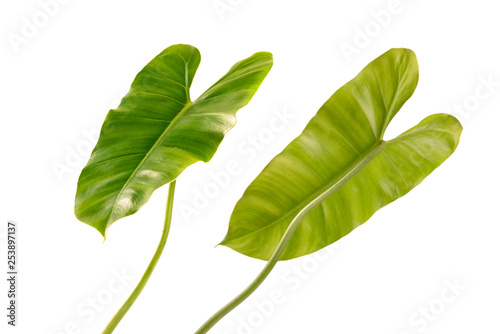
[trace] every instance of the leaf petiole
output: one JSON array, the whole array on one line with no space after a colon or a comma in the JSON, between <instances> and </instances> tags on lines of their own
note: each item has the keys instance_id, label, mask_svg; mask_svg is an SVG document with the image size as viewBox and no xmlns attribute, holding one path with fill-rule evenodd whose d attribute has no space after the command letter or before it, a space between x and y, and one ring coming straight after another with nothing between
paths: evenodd
<instances>
[{"instance_id":1,"label":"leaf petiole","mask_svg":"<svg viewBox=\"0 0 500 334\"><path fill-rule=\"evenodd\" d=\"M172 216L175 187L176 180L173 180L169 185L169 186L164 225L161 238L155 254L138 284L132 293L122 306L114 316L101 334L111 334L136 300L144 288L157 264L166 244L170 228Z\"/></svg>"},{"instance_id":2,"label":"leaf petiole","mask_svg":"<svg viewBox=\"0 0 500 334\"><path fill-rule=\"evenodd\" d=\"M271 272L283 254L287 246L295 231L302 221L312 210L346 183L362 169L378 154L382 151L386 144L384 140L380 140L362 156L353 163L343 172L341 176L337 179L323 192L302 209L292 221L286 230L278 245L267 263L263 269L250 285L231 301L218 311L197 330L194 334L205 334L225 316L250 296L264 281Z\"/></svg>"}]
</instances>

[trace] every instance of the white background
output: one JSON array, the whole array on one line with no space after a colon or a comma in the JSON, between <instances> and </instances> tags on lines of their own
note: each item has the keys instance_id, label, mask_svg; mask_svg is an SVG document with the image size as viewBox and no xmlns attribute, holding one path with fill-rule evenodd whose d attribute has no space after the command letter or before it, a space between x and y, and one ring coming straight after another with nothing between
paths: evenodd
<instances>
[{"instance_id":1,"label":"white background","mask_svg":"<svg viewBox=\"0 0 500 334\"><path fill-rule=\"evenodd\" d=\"M394 8L390 0L292 1L239 0L171 1L65 0L46 22L39 1L2 1L0 8L0 94L2 159L1 168L1 233L5 232L7 219L16 220L20 227L19 327L9 329L2 310L0 332L42 334L99 333L139 280L160 238L167 187L160 188L139 212L114 224L104 245L98 232L74 218L73 203L78 176L88 157L86 132L98 131L108 110L116 106L139 70L153 57L171 44L186 43L198 47L203 57L191 91L194 98L211 85L236 62L258 51L272 51L275 65L252 102L238 113L238 124L227 136L211 163L191 166L178 180L173 225L165 253L144 292L117 329L115 333L192 333L214 312L251 282L264 263L215 245L224 237L232 208L250 181L298 134L327 98L375 58L392 47L408 47L416 52L420 66L420 82L415 93L393 121L386 136L393 137L432 113L449 112L460 118L465 129L456 153L408 195L376 213L370 221L322 253L322 260L309 256L280 264L261 288L248 300L216 326L210 333L340 333L344 334L499 333L500 295L499 157L500 57L498 6L493 0L459 1L402 0ZM242 167L200 213L185 218L179 208L192 206L194 195L212 181L210 174L223 171L232 159ZM281 131L275 131L254 157L243 153L252 138L270 125L275 110L295 115ZM282 293L282 303L274 305L272 312L260 312L256 304L268 305L271 294ZM449 292L444 304L441 295L451 281L463 286L456 296ZM31 36L23 37L23 26L35 19L40 28ZM107 304L92 313L87 303L94 297ZM123 284L115 282L113 272L124 272L133 277ZM348 58L341 49L348 44L357 48L357 53ZM373 14L393 10L381 25ZM1 305L6 305L6 283L0 284ZM419 315L431 306L432 321ZM363 41L358 31L367 29L371 35ZM481 83L489 78L497 83L490 88ZM63 176L53 169L66 164ZM14 47L12 37L26 39ZM307 275L296 273L297 268L305 268ZM213 5L228 6L223 13ZM5 239L0 258L5 261ZM470 111L459 115L458 108Z\"/></svg>"}]
</instances>

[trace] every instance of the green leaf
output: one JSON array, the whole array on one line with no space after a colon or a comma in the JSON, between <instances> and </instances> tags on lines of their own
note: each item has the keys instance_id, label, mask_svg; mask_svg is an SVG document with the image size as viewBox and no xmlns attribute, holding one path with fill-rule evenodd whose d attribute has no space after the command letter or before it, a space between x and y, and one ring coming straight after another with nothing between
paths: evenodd
<instances>
[{"instance_id":1,"label":"green leaf","mask_svg":"<svg viewBox=\"0 0 500 334\"><path fill-rule=\"evenodd\" d=\"M117 220L134 213L148 200L155 189L176 179L186 167L198 161L208 162L212 158L224 136L236 123L236 111L248 103L272 67L272 55L263 51L237 63L218 81L192 103L189 90L201 58L198 49L188 45L174 45L164 50L139 72L132 84L130 89L117 108L110 110L103 124L98 142L79 178L75 203L75 213L78 219L92 226L104 235L111 224Z\"/></svg>"},{"instance_id":2,"label":"green leaf","mask_svg":"<svg viewBox=\"0 0 500 334\"><path fill-rule=\"evenodd\" d=\"M236 205L231 217L228 232L222 244L250 257L266 260L270 258L291 222L301 210L310 206L311 210L297 228L283 254L281 260L291 259L314 252L338 240L366 221L379 209L409 192L453 153L458 144L462 128L459 122L453 116L445 114L431 115L414 127L392 140L384 141L383 136L388 124L414 91L418 80L418 64L413 52L406 49L392 49L369 64L359 75L335 92L312 119L301 134L286 147L283 152L276 156L250 185Z\"/></svg>"}]
</instances>

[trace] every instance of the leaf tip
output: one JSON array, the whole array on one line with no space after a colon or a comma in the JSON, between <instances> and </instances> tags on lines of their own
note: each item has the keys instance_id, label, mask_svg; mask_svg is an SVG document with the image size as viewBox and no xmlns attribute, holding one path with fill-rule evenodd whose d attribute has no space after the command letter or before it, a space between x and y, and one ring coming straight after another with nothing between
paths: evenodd
<instances>
[{"instance_id":1,"label":"leaf tip","mask_svg":"<svg viewBox=\"0 0 500 334\"><path fill-rule=\"evenodd\" d=\"M463 129L463 127L461 123L458 118L453 115L445 113L442 113L438 114L439 115L443 118L443 123L445 123L447 128L449 128L452 132L454 134L455 148L458 146Z\"/></svg>"},{"instance_id":2,"label":"leaf tip","mask_svg":"<svg viewBox=\"0 0 500 334\"><path fill-rule=\"evenodd\" d=\"M411 57L415 57L416 59L416 55L414 51L408 48L392 48L387 52L390 53L398 53L404 56Z\"/></svg>"},{"instance_id":3,"label":"leaf tip","mask_svg":"<svg viewBox=\"0 0 500 334\"><path fill-rule=\"evenodd\" d=\"M225 244L227 236L224 238L224 239L214 246L214 248L218 247L219 246L225 246Z\"/></svg>"},{"instance_id":4,"label":"leaf tip","mask_svg":"<svg viewBox=\"0 0 500 334\"><path fill-rule=\"evenodd\" d=\"M273 54L269 52L265 51L261 51L253 54L250 58L257 59L258 59L267 65L268 65L270 69L273 65Z\"/></svg>"},{"instance_id":5,"label":"leaf tip","mask_svg":"<svg viewBox=\"0 0 500 334\"><path fill-rule=\"evenodd\" d=\"M463 127L461 123L458 118L453 115L449 114L445 114L443 115L447 115L454 124L455 127L461 131L463 130Z\"/></svg>"},{"instance_id":6,"label":"leaf tip","mask_svg":"<svg viewBox=\"0 0 500 334\"><path fill-rule=\"evenodd\" d=\"M232 247L231 246L231 239L228 232L224 238L223 239L223 240L218 243L215 247L223 246L226 247L230 248L234 250L236 250Z\"/></svg>"}]
</instances>

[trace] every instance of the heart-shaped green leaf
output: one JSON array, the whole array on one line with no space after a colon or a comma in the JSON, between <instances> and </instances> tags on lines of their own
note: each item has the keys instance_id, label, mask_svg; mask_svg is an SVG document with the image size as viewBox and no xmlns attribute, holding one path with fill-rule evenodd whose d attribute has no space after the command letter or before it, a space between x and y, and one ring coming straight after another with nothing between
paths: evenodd
<instances>
[{"instance_id":1,"label":"heart-shaped green leaf","mask_svg":"<svg viewBox=\"0 0 500 334\"><path fill-rule=\"evenodd\" d=\"M335 92L312 119L301 134L286 147L283 152L276 156L250 185L236 205L231 217L228 232L221 244L254 258L269 260L294 217L305 208L312 208L297 228L280 260L290 259L314 252L338 240L366 221L379 209L404 195L417 185L453 153L458 144L462 128L459 122L453 116L445 114L431 115L414 127L392 140L384 141L383 136L388 124L414 91L418 80L418 63L413 52L406 49L392 49L369 64L359 75Z\"/></svg>"},{"instance_id":2,"label":"heart-shaped green leaf","mask_svg":"<svg viewBox=\"0 0 500 334\"><path fill-rule=\"evenodd\" d=\"M190 45L174 45L163 51L139 72L132 84L130 90L116 109L110 110L104 122L98 142L79 178L75 203L75 213L78 219L94 227L104 236L110 224L121 218L135 213L150 197L155 189L176 179L185 168L198 161L208 162L213 156L224 136L236 124L235 112L248 103L272 67L272 55L263 51L237 63L218 81L192 103L189 90L200 61L200 52Z\"/></svg>"}]
</instances>

